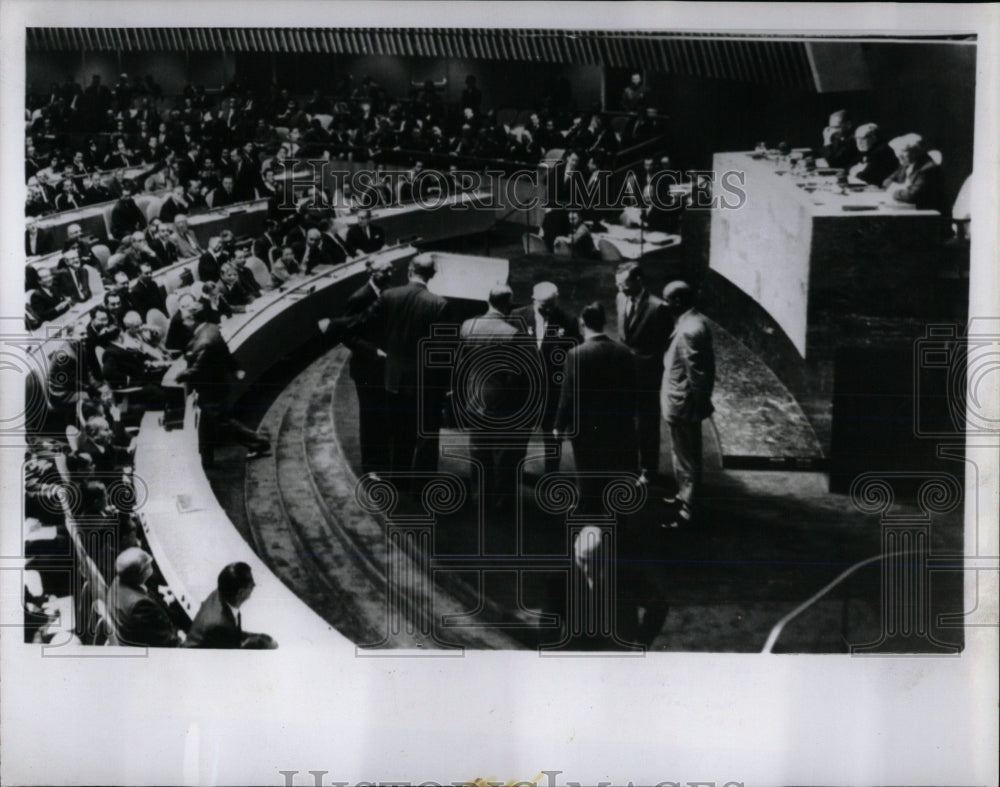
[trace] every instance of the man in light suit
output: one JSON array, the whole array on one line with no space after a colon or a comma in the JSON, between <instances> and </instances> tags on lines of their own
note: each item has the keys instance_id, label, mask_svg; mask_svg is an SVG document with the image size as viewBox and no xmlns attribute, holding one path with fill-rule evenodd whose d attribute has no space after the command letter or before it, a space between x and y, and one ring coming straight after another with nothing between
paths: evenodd
<instances>
[{"instance_id":1,"label":"man in light suit","mask_svg":"<svg viewBox=\"0 0 1000 787\"><path fill-rule=\"evenodd\" d=\"M186 381L199 393L198 403L201 416L199 422L199 445L203 465L207 468L214 466L214 450L222 434L226 435L248 448L248 460L269 455L270 442L235 419L232 415L228 400L233 378L241 380L245 373L239 368L216 324L208 321L208 312L199 301L191 305L191 316L195 324L193 336L185 351L187 368L176 376L177 381Z\"/></svg>"},{"instance_id":2,"label":"man in light suit","mask_svg":"<svg viewBox=\"0 0 1000 787\"><path fill-rule=\"evenodd\" d=\"M579 320L583 342L569 351L565 364L558 409L554 425L556 438L567 433L572 426L575 412L577 419L577 431L572 440L580 497L580 510L589 513L603 512L602 495L603 486L610 479L589 475L595 473L633 473L635 469L636 442L635 425L635 398L636 378L634 357L627 347L609 338L604 331L606 318L603 306L595 301L583 308Z\"/></svg>"},{"instance_id":3,"label":"man in light suit","mask_svg":"<svg viewBox=\"0 0 1000 787\"><path fill-rule=\"evenodd\" d=\"M177 214L174 218L174 230L170 238L177 251L179 260L201 255L204 251L193 232L190 228L186 214Z\"/></svg>"},{"instance_id":4,"label":"man in light suit","mask_svg":"<svg viewBox=\"0 0 1000 787\"><path fill-rule=\"evenodd\" d=\"M560 387L556 380L562 369L567 346L579 342L579 333L576 325L558 305L559 290L552 282L538 282L533 289L533 301L531 305L514 309L511 313L511 322L522 331L534 339L544 377L546 388L539 419L545 450L545 473L558 472L560 463L559 446L552 432L560 397Z\"/></svg>"},{"instance_id":5,"label":"man in light suit","mask_svg":"<svg viewBox=\"0 0 1000 787\"><path fill-rule=\"evenodd\" d=\"M677 517L669 526L674 527L690 523L696 511L697 497L702 475L702 420L711 416L714 411L711 399L715 378L715 363L711 332L706 318L695 309L692 289L685 281L672 281L663 290L663 299L676 322L664 360L664 369L661 393L661 409L670 431L674 472L678 488L676 499L667 501L678 505Z\"/></svg>"},{"instance_id":6,"label":"man in light suit","mask_svg":"<svg viewBox=\"0 0 1000 787\"><path fill-rule=\"evenodd\" d=\"M356 386L359 405L359 439L363 472L376 474L389 470L389 457L388 412L385 384L385 365L386 353L371 340L371 336L363 333L347 339L344 343L352 352L349 369ZM351 295L346 304L345 314L349 316L361 315L374 304L391 281L393 270L389 260L369 260L368 267L369 277L365 284Z\"/></svg>"},{"instance_id":7,"label":"man in light suit","mask_svg":"<svg viewBox=\"0 0 1000 787\"><path fill-rule=\"evenodd\" d=\"M534 422L525 423L524 415L530 392L530 372L535 348L518 328L507 319L511 311L513 294L508 284L497 284L490 290L486 314L465 321L460 328L461 344L453 384L453 403L457 418L468 425L471 458L482 467L481 499L486 513L508 514L513 511L517 496L517 470L525 455Z\"/></svg>"},{"instance_id":8,"label":"man in light suit","mask_svg":"<svg viewBox=\"0 0 1000 787\"><path fill-rule=\"evenodd\" d=\"M129 547L120 553L115 560L115 578L108 590L107 601L108 612L113 622L116 635L121 645L156 647L176 647L183 641L162 603L146 590L145 584L153 574L152 557L139 547Z\"/></svg>"},{"instance_id":9,"label":"man in light suit","mask_svg":"<svg viewBox=\"0 0 1000 787\"><path fill-rule=\"evenodd\" d=\"M65 252L62 259L65 264L65 268L62 272L60 284L61 294L77 303L83 303L90 300L92 296L88 273L83 267L78 252L74 247Z\"/></svg>"},{"instance_id":10,"label":"man in light suit","mask_svg":"<svg viewBox=\"0 0 1000 787\"><path fill-rule=\"evenodd\" d=\"M636 262L626 262L619 266L616 273L617 296L616 303L619 339L632 351L635 358L637 382L636 401L639 450L639 466L643 478L650 479L658 474L660 446L660 392L663 374L663 358L669 343L672 320L669 310L660 298L647 291L641 269Z\"/></svg>"},{"instance_id":11,"label":"man in light suit","mask_svg":"<svg viewBox=\"0 0 1000 787\"><path fill-rule=\"evenodd\" d=\"M225 566L218 576L217 589L211 592L201 606L192 623L183 647L227 649L276 649L278 644L269 635L245 632L242 627L241 607L250 597L255 586L250 566L241 561Z\"/></svg>"}]
</instances>

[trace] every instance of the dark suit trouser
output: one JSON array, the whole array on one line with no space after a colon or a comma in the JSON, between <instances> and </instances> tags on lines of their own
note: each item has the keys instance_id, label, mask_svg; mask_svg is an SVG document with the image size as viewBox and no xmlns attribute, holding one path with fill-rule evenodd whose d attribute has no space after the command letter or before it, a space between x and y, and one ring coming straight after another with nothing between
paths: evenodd
<instances>
[{"instance_id":1,"label":"dark suit trouser","mask_svg":"<svg viewBox=\"0 0 1000 787\"><path fill-rule=\"evenodd\" d=\"M483 546L487 554L515 554L517 546L516 518L512 515L517 511L518 491L518 470L526 455L529 436L518 437L510 436L500 442L496 433L470 432L469 437L470 455L476 468L472 473L481 473L478 489L484 515Z\"/></svg>"},{"instance_id":2,"label":"dark suit trouser","mask_svg":"<svg viewBox=\"0 0 1000 787\"><path fill-rule=\"evenodd\" d=\"M559 472L561 455L561 445L552 434L557 410L557 404L553 404L545 408L540 423L546 456L545 461L545 473Z\"/></svg>"},{"instance_id":3,"label":"dark suit trouser","mask_svg":"<svg viewBox=\"0 0 1000 787\"><path fill-rule=\"evenodd\" d=\"M234 418L231 410L224 401L204 401L200 399L199 404L200 415L198 428L199 434L199 448L203 463L213 463L215 449L225 438L251 449L258 449L268 444L266 440Z\"/></svg>"},{"instance_id":4,"label":"dark suit trouser","mask_svg":"<svg viewBox=\"0 0 1000 787\"><path fill-rule=\"evenodd\" d=\"M386 399L387 395L383 384L369 385L359 381L355 381L359 405L359 438L363 473L378 473L387 472L390 468L390 451L388 430L389 416Z\"/></svg>"},{"instance_id":5,"label":"dark suit trouser","mask_svg":"<svg viewBox=\"0 0 1000 787\"><path fill-rule=\"evenodd\" d=\"M391 431L389 436L390 466L392 473L397 476L396 483L401 486L408 486L411 493L418 494L427 478L413 478L410 482L405 481L402 474L431 474L437 471L438 463L441 402L433 395L418 396L417 392L387 392L386 397Z\"/></svg>"},{"instance_id":6,"label":"dark suit trouser","mask_svg":"<svg viewBox=\"0 0 1000 787\"><path fill-rule=\"evenodd\" d=\"M657 387L649 389L641 389L637 391L636 400L639 453L639 467L651 473L657 473L659 468L660 446L660 424L662 420L660 405L660 398L659 381Z\"/></svg>"}]
</instances>

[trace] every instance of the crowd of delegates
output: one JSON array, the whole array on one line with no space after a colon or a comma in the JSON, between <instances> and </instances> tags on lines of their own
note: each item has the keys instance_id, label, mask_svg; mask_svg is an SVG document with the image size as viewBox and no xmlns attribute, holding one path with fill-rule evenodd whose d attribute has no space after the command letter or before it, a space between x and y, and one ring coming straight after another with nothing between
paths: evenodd
<instances>
[{"instance_id":1,"label":"crowd of delegates","mask_svg":"<svg viewBox=\"0 0 1000 787\"><path fill-rule=\"evenodd\" d=\"M213 93L189 84L178 98L167 99L151 78L132 80L125 74L109 89L97 75L86 88L73 81L53 85L47 94L28 91L25 173L28 186L26 214L36 216L118 199L125 183L132 179L132 192L182 188L178 195L185 214L214 198L214 205L252 198L280 175L287 159L326 158L412 164L419 159L440 168L447 163L478 161L536 163L551 149L573 148L585 156L608 157L619 150L665 134L665 121L648 102L644 88L624 104L631 113L616 132L600 113L575 111L567 102L545 99L544 106L518 125L502 122L496 109L486 107L474 76L468 77L458 104L447 107L435 82L427 81L405 98L392 98L368 76L355 86L345 78L329 96L316 91L305 101L275 86L262 96L238 82Z\"/></svg>"}]
</instances>

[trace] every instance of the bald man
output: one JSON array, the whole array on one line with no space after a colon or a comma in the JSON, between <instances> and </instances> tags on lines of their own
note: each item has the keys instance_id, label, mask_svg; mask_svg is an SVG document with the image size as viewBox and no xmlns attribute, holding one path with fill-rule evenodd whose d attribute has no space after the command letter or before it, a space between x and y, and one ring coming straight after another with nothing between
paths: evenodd
<instances>
[{"instance_id":1,"label":"bald man","mask_svg":"<svg viewBox=\"0 0 1000 787\"><path fill-rule=\"evenodd\" d=\"M560 397L560 380L567 350L579 342L580 337L576 322L563 311L558 302L559 290L552 282L543 281L536 284L533 289L531 305L514 309L510 314L512 323L533 339L544 374L545 392L538 425L542 432L545 455L545 472L557 472L560 464L559 446L552 432Z\"/></svg>"},{"instance_id":2,"label":"bald man","mask_svg":"<svg viewBox=\"0 0 1000 787\"><path fill-rule=\"evenodd\" d=\"M665 357L661 398L661 410L670 430L673 465L678 490L675 498L666 501L677 505L677 517L665 526L674 527L689 524L695 515L697 498L702 476L702 421L711 416L714 411L711 399L715 380L715 363L711 331L706 318L694 308L694 296L692 288L682 280L668 283L663 292L663 300L676 321Z\"/></svg>"},{"instance_id":3,"label":"bald man","mask_svg":"<svg viewBox=\"0 0 1000 787\"><path fill-rule=\"evenodd\" d=\"M162 603L147 590L145 584L153 575L153 561L150 555L138 547L130 547L117 556L115 563L115 578L108 590L107 600L108 612L113 622L117 637L121 645L157 647L177 647L181 642L181 637Z\"/></svg>"}]
</instances>

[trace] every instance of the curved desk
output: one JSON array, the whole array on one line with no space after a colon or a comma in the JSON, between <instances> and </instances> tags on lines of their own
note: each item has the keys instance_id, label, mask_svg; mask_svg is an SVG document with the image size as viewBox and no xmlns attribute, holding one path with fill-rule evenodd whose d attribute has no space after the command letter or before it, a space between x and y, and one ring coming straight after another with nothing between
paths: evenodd
<instances>
[{"instance_id":1,"label":"curved desk","mask_svg":"<svg viewBox=\"0 0 1000 787\"><path fill-rule=\"evenodd\" d=\"M218 573L225 564L240 560L251 565L257 587L243 611L246 629L270 633L282 647L321 644L351 644L281 582L240 535L217 500L200 464L195 409L189 400L183 429L166 431L160 423L160 413L146 413L140 430L135 453L135 477L145 483L149 496L139 512L146 536L160 569L180 604L192 617L215 586ZM221 330L235 356L247 374L233 394L236 398L277 359L315 334L317 319L339 313L349 297L365 278L367 256L335 267L327 266L283 289L266 292L252 305L252 310L225 320ZM417 254L411 246L397 246L373 254L400 267Z\"/></svg>"}]
</instances>

